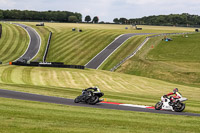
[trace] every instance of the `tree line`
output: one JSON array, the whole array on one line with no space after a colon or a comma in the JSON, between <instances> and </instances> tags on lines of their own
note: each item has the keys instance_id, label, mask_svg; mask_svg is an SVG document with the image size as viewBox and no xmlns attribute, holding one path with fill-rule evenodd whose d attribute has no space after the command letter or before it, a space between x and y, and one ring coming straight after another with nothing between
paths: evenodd
<instances>
[{"instance_id":1,"label":"tree line","mask_svg":"<svg viewBox=\"0 0 200 133\"><path fill-rule=\"evenodd\" d=\"M75 13L67 11L36 11L22 10L24 11L18 10L0 10L0 20L25 20L46 21L50 21L67 22L82 22L82 14L78 13L75 12Z\"/></svg>"},{"instance_id":2,"label":"tree line","mask_svg":"<svg viewBox=\"0 0 200 133\"><path fill-rule=\"evenodd\" d=\"M113 22L119 24L133 24L150 25L154 25L176 26L176 25L179 26L199 26L200 24L200 16L196 15L191 15L187 13L182 13L184 14L174 14L166 15L162 15L154 16L156 15L145 17L132 19L120 18L119 19L117 18L114 19Z\"/></svg>"}]
</instances>

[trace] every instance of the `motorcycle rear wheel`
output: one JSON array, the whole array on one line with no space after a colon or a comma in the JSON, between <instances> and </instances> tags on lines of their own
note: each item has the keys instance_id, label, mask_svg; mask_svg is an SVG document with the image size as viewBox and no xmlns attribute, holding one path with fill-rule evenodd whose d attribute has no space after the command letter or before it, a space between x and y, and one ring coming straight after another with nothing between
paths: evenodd
<instances>
[{"instance_id":1,"label":"motorcycle rear wheel","mask_svg":"<svg viewBox=\"0 0 200 133\"><path fill-rule=\"evenodd\" d=\"M161 110L162 108L163 103L162 102L158 102L155 106L155 110Z\"/></svg>"},{"instance_id":2,"label":"motorcycle rear wheel","mask_svg":"<svg viewBox=\"0 0 200 133\"><path fill-rule=\"evenodd\" d=\"M174 111L177 112L182 112L185 108L185 104L183 103L178 103L180 104L176 107L174 107Z\"/></svg>"},{"instance_id":3,"label":"motorcycle rear wheel","mask_svg":"<svg viewBox=\"0 0 200 133\"><path fill-rule=\"evenodd\" d=\"M88 104L93 105L99 102L99 97L97 96L92 96L87 102Z\"/></svg>"}]
</instances>

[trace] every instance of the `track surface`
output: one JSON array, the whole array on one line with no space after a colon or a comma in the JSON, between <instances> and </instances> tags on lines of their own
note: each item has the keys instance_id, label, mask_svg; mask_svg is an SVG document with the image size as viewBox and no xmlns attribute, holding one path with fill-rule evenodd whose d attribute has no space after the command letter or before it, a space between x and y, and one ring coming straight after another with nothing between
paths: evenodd
<instances>
[{"instance_id":1,"label":"track surface","mask_svg":"<svg viewBox=\"0 0 200 133\"><path fill-rule=\"evenodd\" d=\"M181 112L163 111L159 111L152 109L139 108L135 107L123 106L111 104L101 103L95 105L81 104L76 104L73 99L69 99L56 97L46 96L33 94L20 92L5 90L0 89L0 97L16 99L26 100L33 101L46 102L48 103L61 104L75 106L87 107L98 108L106 109L123 110L129 111L146 112L152 113L167 114L177 115L194 116L199 116L200 118L200 114L196 114L183 112L179 113Z\"/></svg>"},{"instance_id":2,"label":"track surface","mask_svg":"<svg viewBox=\"0 0 200 133\"><path fill-rule=\"evenodd\" d=\"M19 26L25 29L29 35L30 39L29 47L28 48L24 54L18 59L15 61L23 61L23 59L27 60L28 61L34 58L38 52L40 48L41 42L41 40L39 34L32 28L25 25L21 24L14 23L14 24Z\"/></svg>"},{"instance_id":3,"label":"track surface","mask_svg":"<svg viewBox=\"0 0 200 133\"><path fill-rule=\"evenodd\" d=\"M131 37L138 35L147 35L150 33L129 33L131 34L126 34L122 35L117 38L110 44L98 54L90 61L85 65L86 67L87 68L98 69L103 62L116 50L127 40Z\"/></svg>"}]
</instances>

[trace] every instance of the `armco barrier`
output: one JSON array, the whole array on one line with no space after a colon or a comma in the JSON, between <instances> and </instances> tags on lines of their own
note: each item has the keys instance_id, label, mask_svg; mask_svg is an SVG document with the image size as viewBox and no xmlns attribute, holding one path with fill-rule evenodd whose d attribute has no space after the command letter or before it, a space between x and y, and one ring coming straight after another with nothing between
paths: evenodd
<instances>
[{"instance_id":1,"label":"armco barrier","mask_svg":"<svg viewBox=\"0 0 200 133\"><path fill-rule=\"evenodd\" d=\"M68 68L81 69L85 69L85 66L77 65L64 65L64 63L60 62L33 62L27 63L16 61L18 62L11 62L8 64L12 65L27 66L43 67L49 67L64 68Z\"/></svg>"},{"instance_id":2,"label":"armco barrier","mask_svg":"<svg viewBox=\"0 0 200 133\"><path fill-rule=\"evenodd\" d=\"M46 48L43 59L43 62L46 62L46 58L49 50L51 38L52 38L52 32L50 32L49 37Z\"/></svg>"}]
</instances>

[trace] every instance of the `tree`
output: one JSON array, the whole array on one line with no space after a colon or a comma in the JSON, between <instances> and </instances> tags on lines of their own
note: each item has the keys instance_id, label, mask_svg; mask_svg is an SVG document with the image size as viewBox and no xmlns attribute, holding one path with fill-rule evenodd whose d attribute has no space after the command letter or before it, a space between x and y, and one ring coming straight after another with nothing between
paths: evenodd
<instances>
[{"instance_id":1,"label":"tree","mask_svg":"<svg viewBox=\"0 0 200 133\"><path fill-rule=\"evenodd\" d=\"M0 20L4 18L2 10L0 10Z\"/></svg>"},{"instance_id":2,"label":"tree","mask_svg":"<svg viewBox=\"0 0 200 133\"><path fill-rule=\"evenodd\" d=\"M71 22L78 22L78 18L75 16L69 16L68 21Z\"/></svg>"},{"instance_id":3,"label":"tree","mask_svg":"<svg viewBox=\"0 0 200 133\"><path fill-rule=\"evenodd\" d=\"M85 18L85 20L87 23L91 21L91 18L88 14Z\"/></svg>"},{"instance_id":4,"label":"tree","mask_svg":"<svg viewBox=\"0 0 200 133\"><path fill-rule=\"evenodd\" d=\"M121 24L125 24L127 21L127 19L125 18L120 18L119 21Z\"/></svg>"},{"instance_id":5,"label":"tree","mask_svg":"<svg viewBox=\"0 0 200 133\"><path fill-rule=\"evenodd\" d=\"M119 23L119 19L117 18L116 18L112 21L115 23Z\"/></svg>"},{"instance_id":6,"label":"tree","mask_svg":"<svg viewBox=\"0 0 200 133\"><path fill-rule=\"evenodd\" d=\"M94 23L98 23L99 19L96 15L95 17L94 17L92 22Z\"/></svg>"}]
</instances>

